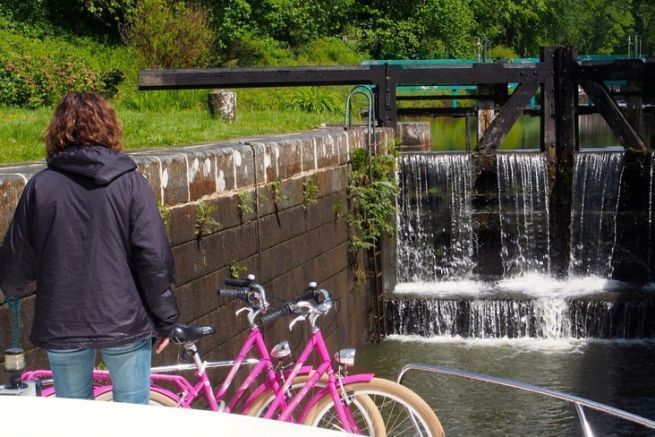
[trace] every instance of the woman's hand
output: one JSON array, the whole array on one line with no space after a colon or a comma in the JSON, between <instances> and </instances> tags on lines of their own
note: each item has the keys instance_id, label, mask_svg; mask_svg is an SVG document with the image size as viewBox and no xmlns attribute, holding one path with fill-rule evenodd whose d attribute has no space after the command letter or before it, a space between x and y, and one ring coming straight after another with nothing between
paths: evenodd
<instances>
[{"instance_id":1,"label":"woman's hand","mask_svg":"<svg viewBox=\"0 0 655 437\"><path fill-rule=\"evenodd\" d=\"M168 345L170 341L171 340L167 337L158 337L158 338L155 345L155 352L156 354L160 354Z\"/></svg>"}]
</instances>

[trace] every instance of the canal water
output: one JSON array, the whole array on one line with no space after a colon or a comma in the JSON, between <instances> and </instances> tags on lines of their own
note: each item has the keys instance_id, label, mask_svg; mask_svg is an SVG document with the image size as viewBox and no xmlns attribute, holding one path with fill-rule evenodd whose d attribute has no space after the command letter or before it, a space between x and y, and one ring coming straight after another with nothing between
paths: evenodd
<instances>
[{"instance_id":1,"label":"canal water","mask_svg":"<svg viewBox=\"0 0 655 437\"><path fill-rule=\"evenodd\" d=\"M465 150L466 140L466 120L462 117L440 117L435 119L429 118L421 118L420 121L429 121L431 125L432 151L456 151ZM603 118L599 114L579 115L579 142L581 148L616 147L617 139ZM525 149L539 148L540 140L540 118L526 115L521 115L498 148L502 150ZM469 121L468 134L472 147L475 148L477 127L475 117L471 117Z\"/></svg>"},{"instance_id":2,"label":"canal water","mask_svg":"<svg viewBox=\"0 0 655 437\"><path fill-rule=\"evenodd\" d=\"M370 345L358 350L357 363L362 370L373 371L379 376L395 380L402 366L409 363L424 363L469 370L537 385L598 401L655 420L655 341L588 340L498 339L429 338L405 336L391 336L378 345ZM448 436L531 436L548 437L583 436L575 409L571 404L538 395L460 378L410 371L405 377L403 382L422 396L436 411ZM655 434L642 427L585 409L595 436L651 436Z\"/></svg>"}]
</instances>

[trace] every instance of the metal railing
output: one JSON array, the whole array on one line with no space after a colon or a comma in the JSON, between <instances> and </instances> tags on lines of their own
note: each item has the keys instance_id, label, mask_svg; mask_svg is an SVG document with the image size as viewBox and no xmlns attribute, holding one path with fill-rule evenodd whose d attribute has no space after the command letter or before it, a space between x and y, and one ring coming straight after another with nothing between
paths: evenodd
<instances>
[{"instance_id":1,"label":"metal railing","mask_svg":"<svg viewBox=\"0 0 655 437\"><path fill-rule=\"evenodd\" d=\"M484 382L542 395L561 400L574 404L585 436L592 437L593 433L584 413L583 407L585 407L611 415L643 426L651 429L655 429L655 421L640 416L626 411L584 398L545 388L534 385L474 372L446 367L415 363L411 363L406 365L402 368L398 377L397 381L400 385L406 373L411 370L415 370L451 376L461 377L466 379Z\"/></svg>"}]
</instances>

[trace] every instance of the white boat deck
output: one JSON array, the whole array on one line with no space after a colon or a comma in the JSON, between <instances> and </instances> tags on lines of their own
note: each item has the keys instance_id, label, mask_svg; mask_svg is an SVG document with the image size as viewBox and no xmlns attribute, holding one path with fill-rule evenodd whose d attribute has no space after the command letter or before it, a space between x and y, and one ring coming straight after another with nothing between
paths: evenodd
<instances>
[{"instance_id":1,"label":"white boat deck","mask_svg":"<svg viewBox=\"0 0 655 437\"><path fill-rule=\"evenodd\" d=\"M10 437L39 437L46 435L53 437L111 437L154 436L158 437L220 435L235 437L246 436L280 437L307 436L344 436L345 434L312 427L218 412L104 402L97 402L80 400L43 398L27 396L0 396L0 420L3 424L0 435Z\"/></svg>"}]
</instances>

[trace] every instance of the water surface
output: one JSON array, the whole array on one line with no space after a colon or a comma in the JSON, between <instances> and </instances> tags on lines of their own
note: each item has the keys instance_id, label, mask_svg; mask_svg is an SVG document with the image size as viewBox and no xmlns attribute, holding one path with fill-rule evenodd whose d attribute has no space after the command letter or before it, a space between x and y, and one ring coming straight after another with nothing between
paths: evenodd
<instances>
[{"instance_id":1,"label":"water surface","mask_svg":"<svg viewBox=\"0 0 655 437\"><path fill-rule=\"evenodd\" d=\"M546 340L536 339L512 340L467 340L437 337L431 339L394 336L378 345L370 345L359 350L357 362L362 369L375 371L377 375L395 380L403 365L415 362L458 368L516 380L565 392L608 404L651 419L655 419L655 341ZM575 410L570 404L541 396L454 377L411 372L405 377L405 383L426 399L437 412L448 436L533 436L547 437L582 436ZM595 436L654 436L655 432L649 432L645 428L585 410Z\"/></svg>"}]
</instances>

